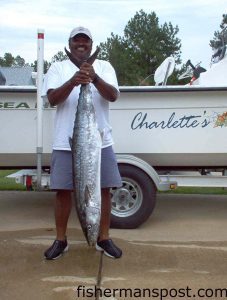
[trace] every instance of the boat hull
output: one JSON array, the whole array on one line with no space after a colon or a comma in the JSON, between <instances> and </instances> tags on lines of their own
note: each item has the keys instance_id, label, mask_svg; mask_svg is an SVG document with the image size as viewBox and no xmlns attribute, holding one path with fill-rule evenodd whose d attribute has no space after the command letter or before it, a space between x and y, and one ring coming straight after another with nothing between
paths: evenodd
<instances>
[{"instance_id":1,"label":"boat hull","mask_svg":"<svg viewBox=\"0 0 227 300\"><path fill-rule=\"evenodd\" d=\"M121 95L119 100L110 104L110 119L113 129L113 134L115 142L114 147L116 153L132 154L143 159L156 168L190 167L226 167L227 163L227 87L185 87L181 86L171 87L165 87L121 87ZM20 90L18 86L16 92L14 88L0 89L0 168L36 168L36 109L35 105L36 97L35 89ZM46 167L50 166L51 149L55 108L45 107L43 111L43 147L42 164Z\"/></svg>"}]
</instances>

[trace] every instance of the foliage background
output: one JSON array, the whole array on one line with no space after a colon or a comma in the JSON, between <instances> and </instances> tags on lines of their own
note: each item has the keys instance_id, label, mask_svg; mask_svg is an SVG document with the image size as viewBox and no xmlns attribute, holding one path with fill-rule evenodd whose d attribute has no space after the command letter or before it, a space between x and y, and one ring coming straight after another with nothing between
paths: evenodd
<instances>
[{"instance_id":1,"label":"foliage background","mask_svg":"<svg viewBox=\"0 0 227 300\"><path fill-rule=\"evenodd\" d=\"M108 40L99 44L101 50L98 58L108 60L115 68L119 83L119 85L155 85L154 76L155 71L158 67L167 57L172 56L175 60L175 70L168 80L168 84L185 84L189 82L189 79L179 80L178 78L186 69L186 65L181 65L181 41L177 36L180 30L177 25L175 27L170 23L160 24L159 19L155 12L145 13L142 9L130 19L125 27L123 36L116 35L112 32ZM210 42L210 47L216 49L227 43L227 30L225 30L227 22L227 14L223 14L223 18L220 25L220 30L215 31L213 39ZM28 65L25 60L19 55L13 57L11 53L5 53L3 57L0 57L0 66L5 67L15 66L22 67ZM44 72L46 72L51 64L56 61L61 61L67 58L66 54L60 51L53 56L50 62L44 60ZM37 60L30 64L37 71Z\"/></svg>"}]
</instances>

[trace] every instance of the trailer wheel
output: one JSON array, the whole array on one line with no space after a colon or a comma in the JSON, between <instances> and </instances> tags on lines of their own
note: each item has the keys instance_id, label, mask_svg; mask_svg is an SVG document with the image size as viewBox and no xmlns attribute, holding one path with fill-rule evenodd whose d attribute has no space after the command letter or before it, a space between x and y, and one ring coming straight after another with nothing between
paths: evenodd
<instances>
[{"instance_id":1,"label":"trailer wheel","mask_svg":"<svg viewBox=\"0 0 227 300\"><path fill-rule=\"evenodd\" d=\"M129 165L120 164L119 169L122 179L122 188L111 188L111 200L112 204L111 215L111 228L118 228L131 229L136 228L146 221L151 214L155 206L156 200L156 188L151 178L143 171L137 167Z\"/></svg>"}]
</instances>

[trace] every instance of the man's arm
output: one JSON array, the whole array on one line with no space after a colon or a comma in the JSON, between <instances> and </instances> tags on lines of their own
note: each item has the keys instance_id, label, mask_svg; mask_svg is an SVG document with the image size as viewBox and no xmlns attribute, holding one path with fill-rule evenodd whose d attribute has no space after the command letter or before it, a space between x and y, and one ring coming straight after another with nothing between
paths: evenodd
<instances>
[{"instance_id":1,"label":"man's arm","mask_svg":"<svg viewBox=\"0 0 227 300\"><path fill-rule=\"evenodd\" d=\"M115 87L111 85L106 82L95 73L93 66L87 63L83 63L81 66L80 71L81 72L89 77L89 82L93 83L103 98L107 100L108 101L112 102L116 101L116 100L118 96L118 91Z\"/></svg>"},{"instance_id":2,"label":"man's arm","mask_svg":"<svg viewBox=\"0 0 227 300\"><path fill-rule=\"evenodd\" d=\"M76 72L72 77L61 86L55 89L50 89L47 93L48 99L51 105L54 106L59 104L65 101L70 94L74 87L79 86L77 85L84 84L93 83L103 98L109 101L113 102L117 99L118 95L118 92L116 88L106 82L96 74L93 68L93 66L87 63L83 63L81 66L80 71Z\"/></svg>"},{"instance_id":3,"label":"man's arm","mask_svg":"<svg viewBox=\"0 0 227 300\"><path fill-rule=\"evenodd\" d=\"M57 105L65 101L71 92L74 87L74 85L71 81L71 79L70 79L61 86L55 89L49 89L47 92L47 96L50 104L53 106Z\"/></svg>"},{"instance_id":4,"label":"man's arm","mask_svg":"<svg viewBox=\"0 0 227 300\"><path fill-rule=\"evenodd\" d=\"M118 92L116 88L111 85L107 83L96 74L92 82L95 86L99 92L102 96L102 97L111 102L112 102L116 101L118 96Z\"/></svg>"},{"instance_id":5,"label":"man's arm","mask_svg":"<svg viewBox=\"0 0 227 300\"><path fill-rule=\"evenodd\" d=\"M84 71L85 70L81 70L77 72L72 77L61 86L55 89L49 89L47 92L48 99L51 105L54 106L59 104L65 101L70 94L74 87L75 87L81 84L87 84L91 82L90 78L89 77Z\"/></svg>"}]
</instances>

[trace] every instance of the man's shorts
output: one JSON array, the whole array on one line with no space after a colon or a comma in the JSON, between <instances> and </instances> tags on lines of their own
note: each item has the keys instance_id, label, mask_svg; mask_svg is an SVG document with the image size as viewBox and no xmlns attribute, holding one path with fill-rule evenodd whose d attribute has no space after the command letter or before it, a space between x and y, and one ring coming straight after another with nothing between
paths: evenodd
<instances>
[{"instance_id":1,"label":"man's shorts","mask_svg":"<svg viewBox=\"0 0 227 300\"><path fill-rule=\"evenodd\" d=\"M51 162L50 185L51 190L73 190L72 162L72 156L71 151L53 150ZM122 186L121 176L120 175L115 154L111 146L102 149L101 156L101 188L105 188L118 187Z\"/></svg>"}]
</instances>

